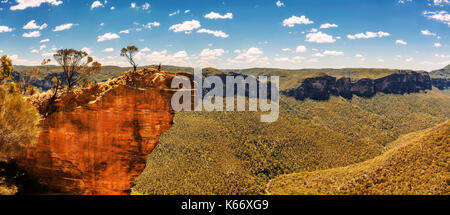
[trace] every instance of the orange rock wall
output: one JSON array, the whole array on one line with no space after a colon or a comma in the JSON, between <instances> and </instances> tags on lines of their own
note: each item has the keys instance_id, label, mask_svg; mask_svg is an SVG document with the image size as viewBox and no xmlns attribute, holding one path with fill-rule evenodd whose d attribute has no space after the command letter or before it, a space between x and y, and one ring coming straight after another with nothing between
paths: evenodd
<instances>
[{"instance_id":1,"label":"orange rock wall","mask_svg":"<svg viewBox=\"0 0 450 215\"><path fill-rule=\"evenodd\" d=\"M46 185L54 192L73 194L128 194L133 180L144 170L148 154L154 149L161 135L169 129L172 123L174 114L170 104L172 92L163 86L171 82L166 79L160 87L144 89L130 87L124 84L107 92L96 102L90 102L70 110L59 111L50 115L41 122L41 133L36 145L27 149L19 163L30 175L34 176L42 183Z\"/></svg>"}]
</instances>

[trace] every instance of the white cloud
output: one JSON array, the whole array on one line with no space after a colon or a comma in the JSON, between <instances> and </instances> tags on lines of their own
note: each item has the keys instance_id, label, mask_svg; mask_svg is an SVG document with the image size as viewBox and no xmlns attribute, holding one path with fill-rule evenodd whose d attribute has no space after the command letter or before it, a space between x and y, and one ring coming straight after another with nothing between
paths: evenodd
<instances>
[{"instance_id":1,"label":"white cloud","mask_svg":"<svg viewBox=\"0 0 450 215\"><path fill-rule=\"evenodd\" d=\"M421 30L422 35L431 36L437 36L437 34L432 32L428 30Z\"/></svg>"},{"instance_id":2,"label":"white cloud","mask_svg":"<svg viewBox=\"0 0 450 215\"><path fill-rule=\"evenodd\" d=\"M344 52L338 51L332 51L326 50L322 53L316 53L311 56L318 57L333 56L343 56L344 54Z\"/></svg>"},{"instance_id":3,"label":"white cloud","mask_svg":"<svg viewBox=\"0 0 450 215\"><path fill-rule=\"evenodd\" d=\"M208 19L231 19L233 18L233 14L229 12L223 15L219 14L220 13L211 12L203 16Z\"/></svg>"},{"instance_id":4,"label":"white cloud","mask_svg":"<svg viewBox=\"0 0 450 215\"><path fill-rule=\"evenodd\" d=\"M21 36L23 37L28 38L31 38L40 37L41 35L40 31L32 31L34 32L25 33Z\"/></svg>"},{"instance_id":5,"label":"white cloud","mask_svg":"<svg viewBox=\"0 0 450 215\"><path fill-rule=\"evenodd\" d=\"M311 56L318 57L324 57L325 55L321 53L316 53Z\"/></svg>"},{"instance_id":6,"label":"white cloud","mask_svg":"<svg viewBox=\"0 0 450 215\"><path fill-rule=\"evenodd\" d=\"M136 5L136 3L132 2L130 5L131 8L137 8Z\"/></svg>"},{"instance_id":7,"label":"white cloud","mask_svg":"<svg viewBox=\"0 0 450 215\"><path fill-rule=\"evenodd\" d=\"M39 50L33 49L29 52L37 54L38 52L39 54Z\"/></svg>"},{"instance_id":8,"label":"white cloud","mask_svg":"<svg viewBox=\"0 0 450 215\"><path fill-rule=\"evenodd\" d=\"M39 42L41 43L45 43L50 41L50 39L46 38L48 39L44 39Z\"/></svg>"},{"instance_id":9,"label":"white cloud","mask_svg":"<svg viewBox=\"0 0 450 215\"><path fill-rule=\"evenodd\" d=\"M406 42L402 40L396 40L396 42L394 43L402 45L407 45L407 42Z\"/></svg>"},{"instance_id":10,"label":"white cloud","mask_svg":"<svg viewBox=\"0 0 450 215\"><path fill-rule=\"evenodd\" d=\"M109 9L111 10L115 10L115 7L113 6Z\"/></svg>"},{"instance_id":11,"label":"white cloud","mask_svg":"<svg viewBox=\"0 0 450 215\"><path fill-rule=\"evenodd\" d=\"M151 29L153 27L159 27L160 25L160 23L158 22L150 22L145 25L143 25L144 28Z\"/></svg>"},{"instance_id":12,"label":"white cloud","mask_svg":"<svg viewBox=\"0 0 450 215\"><path fill-rule=\"evenodd\" d=\"M291 59L287 57L281 57L279 58L275 58L274 61L279 62L287 62L291 63L295 62Z\"/></svg>"},{"instance_id":13,"label":"white cloud","mask_svg":"<svg viewBox=\"0 0 450 215\"><path fill-rule=\"evenodd\" d=\"M10 7L10 10L23 10L30 7L30 8L39 7L43 3L47 3L53 6L58 6L62 4L64 2L57 0L16 0L17 4Z\"/></svg>"},{"instance_id":14,"label":"white cloud","mask_svg":"<svg viewBox=\"0 0 450 215\"><path fill-rule=\"evenodd\" d=\"M356 58L363 59L364 57L364 56L360 54L356 54L355 57Z\"/></svg>"},{"instance_id":15,"label":"white cloud","mask_svg":"<svg viewBox=\"0 0 450 215\"><path fill-rule=\"evenodd\" d=\"M307 42L324 43L333 43L337 40L335 39L334 39L332 35L329 35L325 33L319 32L315 33L310 33L306 35L306 40Z\"/></svg>"},{"instance_id":16,"label":"white cloud","mask_svg":"<svg viewBox=\"0 0 450 215\"><path fill-rule=\"evenodd\" d=\"M278 7L282 7L286 5L282 2L278 0L276 3L277 8Z\"/></svg>"},{"instance_id":17,"label":"white cloud","mask_svg":"<svg viewBox=\"0 0 450 215\"><path fill-rule=\"evenodd\" d=\"M303 15L304 16L299 17L295 16L293 16L289 18L284 20L283 22L283 26L292 27L294 27L296 23L297 24L313 24L314 22L310 20Z\"/></svg>"},{"instance_id":18,"label":"white cloud","mask_svg":"<svg viewBox=\"0 0 450 215\"><path fill-rule=\"evenodd\" d=\"M200 22L196 20L191 20L193 21L184 21L183 23L179 24L172 25L169 29L170 30L171 30L174 32L185 32L183 33L188 34L192 33L192 31L201 27L201 26Z\"/></svg>"},{"instance_id":19,"label":"white cloud","mask_svg":"<svg viewBox=\"0 0 450 215\"><path fill-rule=\"evenodd\" d=\"M450 14L446 11L426 11L422 13L424 14L423 15L428 18L436 21L441 22L448 25L450 28Z\"/></svg>"},{"instance_id":20,"label":"white cloud","mask_svg":"<svg viewBox=\"0 0 450 215\"><path fill-rule=\"evenodd\" d=\"M443 58L450 58L450 55L437 54L433 55L436 57Z\"/></svg>"},{"instance_id":21,"label":"white cloud","mask_svg":"<svg viewBox=\"0 0 450 215\"><path fill-rule=\"evenodd\" d=\"M39 49L40 50L42 50L46 48L46 45L41 45Z\"/></svg>"},{"instance_id":22,"label":"white cloud","mask_svg":"<svg viewBox=\"0 0 450 215\"><path fill-rule=\"evenodd\" d=\"M357 39L361 39L378 38L390 36L390 34L386 32L378 31L380 32L372 32L360 33L353 35L347 35L347 38L352 40Z\"/></svg>"},{"instance_id":23,"label":"white cloud","mask_svg":"<svg viewBox=\"0 0 450 215\"><path fill-rule=\"evenodd\" d=\"M149 10L151 6L148 2L145 2L142 6L142 10Z\"/></svg>"},{"instance_id":24,"label":"white cloud","mask_svg":"<svg viewBox=\"0 0 450 215\"><path fill-rule=\"evenodd\" d=\"M40 26L37 25L35 21L36 20L32 20L29 22L24 26L23 25L23 29L29 30L33 29L37 29L41 30L45 29L48 25L45 23L44 23Z\"/></svg>"},{"instance_id":25,"label":"white cloud","mask_svg":"<svg viewBox=\"0 0 450 215\"><path fill-rule=\"evenodd\" d=\"M106 41L108 40L112 40L120 38L120 36L114 33L105 33L104 35L98 36L98 37L97 41L100 42Z\"/></svg>"},{"instance_id":26,"label":"white cloud","mask_svg":"<svg viewBox=\"0 0 450 215\"><path fill-rule=\"evenodd\" d=\"M80 50L86 52L89 56L92 52L92 50L91 49L87 47L84 47Z\"/></svg>"},{"instance_id":27,"label":"white cloud","mask_svg":"<svg viewBox=\"0 0 450 215\"><path fill-rule=\"evenodd\" d=\"M75 24L71 23L65 23L67 24L63 24L55 27L56 28L52 30L55 32L67 30L73 27Z\"/></svg>"},{"instance_id":28,"label":"white cloud","mask_svg":"<svg viewBox=\"0 0 450 215\"><path fill-rule=\"evenodd\" d=\"M217 31L206 29L200 29L196 32L199 33L205 33L213 35L215 37L228 38L229 36L229 35L223 32L224 31L216 30Z\"/></svg>"},{"instance_id":29,"label":"white cloud","mask_svg":"<svg viewBox=\"0 0 450 215\"><path fill-rule=\"evenodd\" d=\"M109 53L109 52L113 52L114 50L114 48L107 48L103 50L102 51L102 52Z\"/></svg>"},{"instance_id":30,"label":"white cloud","mask_svg":"<svg viewBox=\"0 0 450 215\"><path fill-rule=\"evenodd\" d=\"M294 51L290 48L283 48L282 51L285 52L291 52Z\"/></svg>"},{"instance_id":31,"label":"white cloud","mask_svg":"<svg viewBox=\"0 0 450 215\"><path fill-rule=\"evenodd\" d=\"M338 51L331 51L326 50L323 54L325 55L332 56L343 56L344 54L344 52Z\"/></svg>"},{"instance_id":32,"label":"white cloud","mask_svg":"<svg viewBox=\"0 0 450 215\"><path fill-rule=\"evenodd\" d=\"M93 10L95 8L99 7L103 7L103 4L99 1L94 1L91 5L91 10Z\"/></svg>"},{"instance_id":33,"label":"white cloud","mask_svg":"<svg viewBox=\"0 0 450 215\"><path fill-rule=\"evenodd\" d=\"M7 26L0 26L0 33L11 32L14 30L14 29Z\"/></svg>"},{"instance_id":34,"label":"white cloud","mask_svg":"<svg viewBox=\"0 0 450 215\"><path fill-rule=\"evenodd\" d=\"M144 47L144 48L139 51L141 52L150 52L151 51L148 47Z\"/></svg>"},{"instance_id":35,"label":"white cloud","mask_svg":"<svg viewBox=\"0 0 450 215\"><path fill-rule=\"evenodd\" d=\"M434 43L434 45L432 46L437 47L441 47L443 46L439 43Z\"/></svg>"},{"instance_id":36,"label":"white cloud","mask_svg":"<svg viewBox=\"0 0 450 215\"><path fill-rule=\"evenodd\" d=\"M381 62L385 62L385 60L383 59L379 59L376 61L383 63Z\"/></svg>"},{"instance_id":37,"label":"white cloud","mask_svg":"<svg viewBox=\"0 0 450 215\"><path fill-rule=\"evenodd\" d=\"M434 5L443 6L445 4L450 4L450 1L448 0L433 0Z\"/></svg>"},{"instance_id":38,"label":"white cloud","mask_svg":"<svg viewBox=\"0 0 450 215\"><path fill-rule=\"evenodd\" d=\"M399 0L398 3L403 4L405 4L407 2L412 2L412 0Z\"/></svg>"},{"instance_id":39,"label":"white cloud","mask_svg":"<svg viewBox=\"0 0 450 215\"><path fill-rule=\"evenodd\" d=\"M297 46L296 51L298 53L303 53L307 51L307 48L305 46L299 45L301 46Z\"/></svg>"},{"instance_id":40,"label":"white cloud","mask_svg":"<svg viewBox=\"0 0 450 215\"><path fill-rule=\"evenodd\" d=\"M123 30L118 33L120 34L129 34L129 30L127 29L128 30Z\"/></svg>"},{"instance_id":41,"label":"white cloud","mask_svg":"<svg viewBox=\"0 0 450 215\"><path fill-rule=\"evenodd\" d=\"M223 49L203 49L199 56L206 59L211 60L213 60L217 58L222 56L225 52L225 50Z\"/></svg>"},{"instance_id":42,"label":"white cloud","mask_svg":"<svg viewBox=\"0 0 450 215\"><path fill-rule=\"evenodd\" d=\"M169 14L169 16L173 16L179 14L180 12L180 10L178 10L174 12Z\"/></svg>"},{"instance_id":43,"label":"white cloud","mask_svg":"<svg viewBox=\"0 0 450 215\"><path fill-rule=\"evenodd\" d=\"M411 62L415 59L411 58L408 58L404 60L407 62Z\"/></svg>"},{"instance_id":44,"label":"white cloud","mask_svg":"<svg viewBox=\"0 0 450 215\"><path fill-rule=\"evenodd\" d=\"M185 14L190 13L190 10L185 10L184 12Z\"/></svg>"},{"instance_id":45,"label":"white cloud","mask_svg":"<svg viewBox=\"0 0 450 215\"><path fill-rule=\"evenodd\" d=\"M256 47L252 47L246 50L235 50L234 52L238 54L235 58L236 60L243 61L249 63L257 61L259 57L263 54L263 51L260 49Z\"/></svg>"},{"instance_id":46,"label":"white cloud","mask_svg":"<svg viewBox=\"0 0 450 215\"><path fill-rule=\"evenodd\" d=\"M322 29L332 28L336 28L339 26L336 24L324 23L326 24L323 24L319 27Z\"/></svg>"}]
</instances>

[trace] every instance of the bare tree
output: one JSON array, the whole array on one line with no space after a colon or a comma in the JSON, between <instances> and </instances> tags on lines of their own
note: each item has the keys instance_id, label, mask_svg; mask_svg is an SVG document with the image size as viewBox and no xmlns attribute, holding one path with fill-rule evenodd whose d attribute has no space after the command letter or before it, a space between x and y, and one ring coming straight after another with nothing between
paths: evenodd
<instances>
[{"instance_id":1,"label":"bare tree","mask_svg":"<svg viewBox=\"0 0 450 215\"><path fill-rule=\"evenodd\" d=\"M134 60L133 58L136 53L137 53L139 49L135 46L127 46L126 48L122 48L120 56L126 57L128 61L133 67L134 71L136 71L138 66Z\"/></svg>"},{"instance_id":2,"label":"bare tree","mask_svg":"<svg viewBox=\"0 0 450 215\"><path fill-rule=\"evenodd\" d=\"M94 62L92 57L88 57L87 53L83 51L79 51L72 49L61 49L63 50L58 50L56 54L54 54L54 58L58 64L62 66L64 75L68 86L68 91L79 81L94 73L101 72L101 64L98 62ZM86 61L84 59L87 57Z\"/></svg>"}]
</instances>

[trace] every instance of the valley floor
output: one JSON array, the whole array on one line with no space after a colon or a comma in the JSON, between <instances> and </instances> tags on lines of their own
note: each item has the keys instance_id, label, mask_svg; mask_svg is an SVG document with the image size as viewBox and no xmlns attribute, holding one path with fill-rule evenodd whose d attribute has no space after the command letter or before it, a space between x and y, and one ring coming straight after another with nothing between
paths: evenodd
<instances>
[{"instance_id":1,"label":"valley floor","mask_svg":"<svg viewBox=\"0 0 450 215\"><path fill-rule=\"evenodd\" d=\"M291 173L303 173L349 166L367 161L381 155L388 150L402 144L395 140L404 135L429 128L450 119L450 94L446 91L432 90L425 93L398 95L379 94L370 99L358 97L348 100L334 96L328 101L315 101L311 100L299 101L289 97L281 97L280 119L273 123L259 123L259 112L182 112L176 114L173 127L160 139L160 143L149 156L146 169L135 181L136 186L131 189L136 194L264 194L269 180L274 179L269 189L271 193L282 193L280 178L289 177ZM399 187L394 183L389 190L380 188L378 194L395 194L406 193L403 187ZM401 184L416 177L415 173L396 176L394 180ZM440 148L430 148L430 150L444 150L441 152L426 152L430 153L439 153L443 156L448 156L448 141ZM434 186L442 187L442 179L438 182L430 181ZM294 182L285 188L285 192L296 186ZM447 191L441 189L431 194L443 194ZM417 177L423 182L415 184L427 184L426 178ZM352 192L336 194L346 194L350 193L367 194L362 191ZM434 169L445 175L445 169ZM437 176L430 173L424 173L426 177ZM330 183L329 190L336 186ZM448 163L437 163L439 167ZM399 165L396 171L403 171ZM281 187L275 192L274 186ZM444 131L449 128L440 126ZM379 167L385 167L382 162ZM350 176L355 170L345 176Z\"/></svg>"}]
</instances>

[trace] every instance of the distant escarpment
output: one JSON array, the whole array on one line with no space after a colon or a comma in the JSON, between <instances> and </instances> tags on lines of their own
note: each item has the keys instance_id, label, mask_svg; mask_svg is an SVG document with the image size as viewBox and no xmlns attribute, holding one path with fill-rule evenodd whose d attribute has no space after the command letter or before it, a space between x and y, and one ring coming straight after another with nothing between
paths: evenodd
<instances>
[{"instance_id":1,"label":"distant escarpment","mask_svg":"<svg viewBox=\"0 0 450 215\"><path fill-rule=\"evenodd\" d=\"M411 72L399 71L398 73L389 75L378 79L372 79L366 78L354 81L347 77L337 79L334 77L327 75L304 79L300 87L287 90L281 93L285 95L294 97L299 100L303 100L307 98L315 100L328 100L332 95L337 96L341 96L350 100L355 95L362 97L372 97L378 93L393 94L399 94L416 93L427 90L431 90L433 86L442 89L450 87L450 80L442 78L440 79L432 79L428 73L422 72Z\"/></svg>"},{"instance_id":2,"label":"distant escarpment","mask_svg":"<svg viewBox=\"0 0 450 215\"><path fill-rule=\"evenodd\" d=\"M135 72L128 72L121 76L106 82L79 89L60 95L56 101L48 103L51 92L36 95L31 100L45 118L40 123L41 132L36 144L27 148L17 160L17 165L25 170L51 191L72 194L127 194L134 179L144 170L147 156L154 148L158 142L161 135L171 127L174 114L171 104L171 98L175 90L169 87L176 74L161 72L155 69L145 69Z\"/></svg>"}]
</instances>

